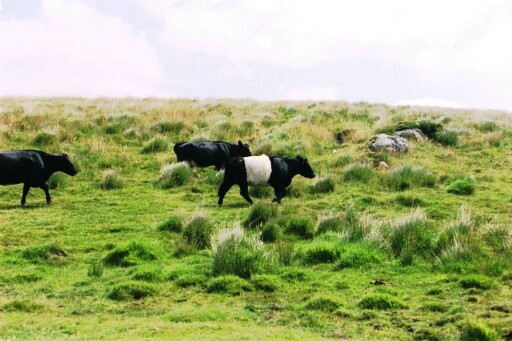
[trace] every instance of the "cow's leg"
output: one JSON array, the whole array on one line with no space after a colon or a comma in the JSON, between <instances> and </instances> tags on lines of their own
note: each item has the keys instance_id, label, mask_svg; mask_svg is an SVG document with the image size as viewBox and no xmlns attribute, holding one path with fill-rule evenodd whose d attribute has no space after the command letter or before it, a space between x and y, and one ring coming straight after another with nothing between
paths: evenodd
<instances>
[{"instance_id":1,"label":"cow's leg","mask_svg":"<svg viewBox=\"0 0 512 341\"><path fill-rule=\"evenodd\" d=\"M239 185L240 189L240 193L251 206L253 202L249 195L248 190L248 184L246 180L245 181L241 181Z\"/></svg>"},{"instance_id":2,"label":"cow's leg","mask_svg":"<svg viewBox=\"0 0 512 341\"><path fill-rule=\"evenodd\" d=\"M219 200L218 198L218 205L221 206L223 202L223 199L225 195L234 184L233 182L227 181L225 179L219 188L218 193Z\"/></svg>"},{"instance_id":3,"label":"cow's leg","mask_svg":"<svg viewBox=\"0 0 512 341\"><path fill-rule=\"evenodd\" d=\"M279 204L281 203L281 199L285 196L286 192L285 188L279 187L274 187L275 197L276 198L273 198L272 202L276 202Z\"/></svg>"},{"instance_id":4,"label":"cow's leg","mask_svg":"<svg viewBox=\"0 0 512 341\"><path fill-rule=\"evenodd\" d=\"M26 198L30 189L30 185L29 185L25 183L23 187L23 189L21 201L21 205L24 206L25 206L26 200Z\"/></svg>"},{"instance_id":5,"label":"cow's leg","mask_svg":"<svg viewBox=\"0 0 512 341\"><path fill-rule=\"evenodd\" d=\"M48 186L44 183L40 186L39 186L45 193L46 197L46 201L48 205L49 204L51 203L51 199Z\"/></svg>"}]
</instances>

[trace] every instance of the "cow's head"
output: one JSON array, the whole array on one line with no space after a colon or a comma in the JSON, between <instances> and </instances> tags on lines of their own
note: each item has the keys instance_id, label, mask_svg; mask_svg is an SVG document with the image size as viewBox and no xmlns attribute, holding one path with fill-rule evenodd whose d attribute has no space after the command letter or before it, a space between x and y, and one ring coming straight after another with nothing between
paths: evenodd
<instances>
[{"instance_id":1,"label":"cow's head","mask_svg":"<svg viewBox=\"0 0 512 341\"><path fill-rule=\"evenodd\" d=\"M74 166L71 162L67 154L63 154L59 156L59 170L69 175L73 176L77 174L78 172Z\"/></svg>"},{"instance_id":2,"label":"cow's head","mask_svg":"<svg viewBox=\"0 0 512 341\"><path fill-rule=\"evenodd\" d=\"M239 156L246 157L247 157L252 155L248 144L244 144L240 141L238 141Z\"/></svg>"},{"instance_id":3,"label":"cow's head","mask_svg":"<svg viewBox=\"0 0 512 341\"><path fill-rule=\"evenodd\" d=\"M299 165L299 174L307 178L314 178L315 176L314 172L309 163L308 164L308 160L303 158L299 156L297 156L296 159L298 161Z\"/></svg>"}]
</instances>

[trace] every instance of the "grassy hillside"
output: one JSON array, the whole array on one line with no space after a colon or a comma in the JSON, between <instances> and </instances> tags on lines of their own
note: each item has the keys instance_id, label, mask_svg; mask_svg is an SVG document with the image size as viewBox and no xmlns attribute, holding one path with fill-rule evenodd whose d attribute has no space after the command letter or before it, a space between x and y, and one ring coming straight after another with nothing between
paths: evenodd
<instances>
[{"instance_id":1,"label":"grassy hillside","mask_svg":"<svg viewBox=\"0 0 512 341\"><path fill-rule=\"evenodd\" d=\"M25 207L19 206L22 185L0 186L0 339L199 339L421 339L435 340L512 338L512 234L511 223L512 201L512 119L504 113L385 106L362 103L305 103L144 99L44 99L4 98L0 100L0 150L35 149L68 154L80 173L73 178L59 173L50 180L53 203L46 206L43 190L31 189ZM273 194L270 188L254 188L249 191L256 203L249 207L235 186L226 196L222 207L217 207L217 189L223 176L212 169L190 169L177 163L172 147L175 142L202 139L247 142L254 154L307 157L318 177L312 180L296 176L281 205L270 204ZM433 138L425 142L410 141L409 153L397 155L368 153L368 140L378 132L394 132L398 126L416 126L420 121L441 125ZM391 168L378 170L379 161L385 161ZM344 143L334 138L343 131Z\"/></svg>"}]
</instances>

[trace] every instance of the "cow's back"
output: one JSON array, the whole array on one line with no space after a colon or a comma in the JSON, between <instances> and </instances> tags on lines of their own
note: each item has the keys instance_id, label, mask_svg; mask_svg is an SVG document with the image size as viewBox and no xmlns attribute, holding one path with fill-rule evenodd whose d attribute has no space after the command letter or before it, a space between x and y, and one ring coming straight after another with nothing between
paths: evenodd
<instances>
[{"instance_id":1,"label":"cow's back","mask_svg":"<svg viewBox=\"0 0 512 341\"><path fill-rule=\"evenodd\" d=\"M17 152L10 152L0 153L0 184L5 185L26 182L30 175L35 172L42 172L44 165L44 163L41 155L34 151L19 151Z\"/></svg>"}]
</instances>

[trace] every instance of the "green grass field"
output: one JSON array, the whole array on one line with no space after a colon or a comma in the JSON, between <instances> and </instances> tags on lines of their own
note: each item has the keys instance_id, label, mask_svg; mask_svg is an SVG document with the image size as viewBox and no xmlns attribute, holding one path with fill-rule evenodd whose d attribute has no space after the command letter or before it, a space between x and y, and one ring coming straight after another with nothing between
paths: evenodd
<instances>
[{"instance_id":1,"label":"green grass field","mask_svg":"<svg viewBox=\"0 0 512 341\"><path fill-rule=\"evenodd\" d=\"M80 173L73 178L60 173L49 180L53 202L46 206L43 190L31 189L25 207L20 206L22 185L0 186L0 340L27 339L279 339L479 340L512 339L512 120L506 113L388 106L363 103L264 102L224 100L106 99L53 98L48 99L0 98L0 150L38 149L54 153L67 152ZM256 204L249 206L234 186L225 198L223 207L217 207L217 189L223 175L211 170L168 165L177 162L171 147L177 142L204 139L248 142L254 155L306 156L318 176L314 180L296 177L281 205L271 204L273 193L268 187L249 190ZM413 125L421 121L440 123L443 130L427 142L410 142L410 152L397 155L368 153L368 140L379 131L390 132L404 123ZM334 133L349 130L348 141L338 144ZM391 166L387 171L376 169L382 159Z\"/></svg>"}]
</instances>

